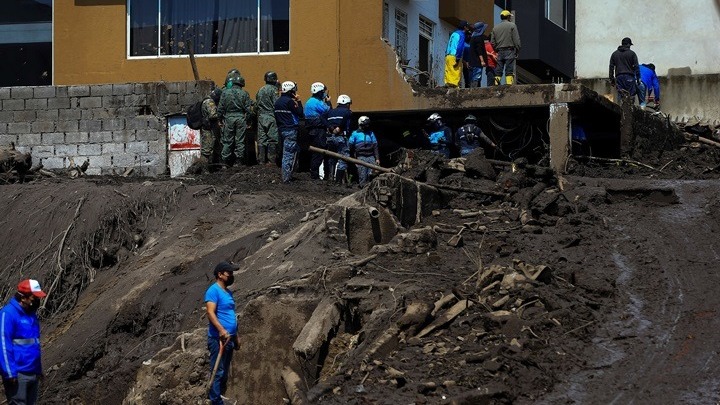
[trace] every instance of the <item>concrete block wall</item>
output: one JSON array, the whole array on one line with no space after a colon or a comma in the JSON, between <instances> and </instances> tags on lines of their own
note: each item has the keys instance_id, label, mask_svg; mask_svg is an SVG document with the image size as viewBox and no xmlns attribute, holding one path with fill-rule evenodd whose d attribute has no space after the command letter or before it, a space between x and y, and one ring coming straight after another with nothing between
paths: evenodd
<instances>
[{"instance_id":1,"label":"concrete block wall","mask_svg":"<svg viewBox=\"0 0 720 405\"><path fill-rule=\"evenodd\" d=\"M0 88L0 146L8 146L12 141L18 150L31 153L34 165L41 162L46 169L60 169L69 167L72 158L78 166L88 159L90 164L87 173L91 175L120 174L132 167L137 175L155 176L167 172L167 116L185 112L189 106L210 92L211 83L207 81L195 82L163 82L67 86L11 87Z\"/></svg>"}]
</instances>

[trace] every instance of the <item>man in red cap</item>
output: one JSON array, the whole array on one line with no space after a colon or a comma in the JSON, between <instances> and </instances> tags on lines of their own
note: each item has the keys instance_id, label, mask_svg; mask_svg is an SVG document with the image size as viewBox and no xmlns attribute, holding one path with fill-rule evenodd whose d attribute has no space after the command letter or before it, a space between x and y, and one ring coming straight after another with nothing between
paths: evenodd
<instances>
[{"instance_id":1,"label":"man in red cap","mask_svg":"<svg viewBox=\"0 0 720 405\"><path fill-rule=\"evenodd\" d=\"M25 279L18 284L17 292L0 311L0 371L8 404L35 404L37 400L39 378L42 374L40 335L40 327L36 312L40 305L40 300L46 296L37 281L32 279Z\"/></svg>"}]
</instances>

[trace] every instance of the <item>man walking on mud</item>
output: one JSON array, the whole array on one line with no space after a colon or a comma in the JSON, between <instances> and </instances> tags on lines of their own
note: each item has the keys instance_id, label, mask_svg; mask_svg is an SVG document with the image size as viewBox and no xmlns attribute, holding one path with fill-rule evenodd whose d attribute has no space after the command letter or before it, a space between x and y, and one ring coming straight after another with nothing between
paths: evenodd
<instances>
[{"instance_id":1,"label":"man walking on mud","mask_svg":"<svg viewBox=\"0 0 720 405\"><path fill-rule=\"evenodd\" d=\"M235 303L231 291L226 288L234 283L234 272L239 267L228 262L221 262L215 267L214 272L216 282L207 289L204 299L209 322L208 337L208 347L210 354L211 378L208 397L213 405L224 405L222 394L226 391L229 370L234 350L239 350L239 339L237 333L237 320L235 310Z\"/></svg>"},{"instance_id":2,"label":"man walking on mud","mask_svg":"<svg viewBox=\"0 0 720 405\"><path fill-rule=\"evenodd\" d=\"M32 405L37 402L39 380L43 374L41 360L40 331L39 321L36 313L40 305L40 300L46 296L36 280L28 279L19 282L16 294L10 300L0 311L0 374L2 375L3 385L8 404Z\"/></svg>"}]
</instances>

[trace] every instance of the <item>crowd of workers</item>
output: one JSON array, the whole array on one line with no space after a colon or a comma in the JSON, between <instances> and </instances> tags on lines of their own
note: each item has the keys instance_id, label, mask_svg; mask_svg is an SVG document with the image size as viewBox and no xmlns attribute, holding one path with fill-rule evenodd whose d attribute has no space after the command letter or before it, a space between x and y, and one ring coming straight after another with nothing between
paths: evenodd
<instances>
[{"instance_id":1,"label":"crowd of workers","mask_svg":"<svg viewBox=\"0 0 720 405\"><path fill-rule=\"evenodd\" d=\"M462 76L466 88L481 87L483 71L485 73L487 86L502 84L503 76L506 84L510 85L514 84L515 70L515 63L521 48L521 41L517 27L511 20L513 16L509 10L503 10L500 15L502 21L494 27L490 35L485 34L488 24L481 21L471 24L466 21L461 21L456 31L451 34L446 48L445 57L444 79L446 87L459 87Z\"/></svg>"},{"instance_id":2,"label":"crowd of workers","mask_svg":"<svg viewBox=\"0 0 720 405\"><path fill-rule=\"evenodd\" d=\"M319 148L312 151L310 158L310 175L312 179L325 179L348 184L352 181L349 175L347 162L338 156L356 159L369 165L356 164L357 180L360 185L365 185L372 173L372 166L381 164L378 139L371 127L371 119L367 116L358 117L356 129L352 118L352 98L345 94L338 95L334 109L326 86L321 82L315 82L310 87L310 96L304 104L298 95L297 83L290 81L279 82L277 72L270 71L264 74L265 85L257 92L254 102L245 89L245 80L237 69L232 69L228 74L223 88L215 88L202 102L203 125L201 129L202 155L209 162L220 160L222 165L248 164L246 150L246 134L249 122L256 122L257 159L259 164L278 165L281 169L283 183L290 182L297 165L300 143ZM477 148L481 142L493 148L498 148L476 124L476 117L468 115L463 126L455 132L445 125L441 116L435 113L428 118L418 146L433 150L450 158L462 156ZM334 152L335 157L322 153L318 149Z\"/></svg>"}]
</instances>

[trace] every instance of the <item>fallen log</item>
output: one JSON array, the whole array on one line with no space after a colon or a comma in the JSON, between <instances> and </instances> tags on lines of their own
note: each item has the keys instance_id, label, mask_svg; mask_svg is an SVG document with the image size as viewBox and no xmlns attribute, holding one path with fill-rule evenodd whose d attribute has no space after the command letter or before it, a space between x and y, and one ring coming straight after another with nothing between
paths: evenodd
<instances>
[{"instance_id":1,"label":"fallen log","mask_svg":"<svg viewBox=\"0 0 720 405\"><path fill-rule=\"evenodd\" d=\"M23 182L27 173L29 172L32 166L32 158L30 153L23 153L15 149L14 144L11 144L10 148L0 148L0 173L8 173L13 172L17 173L18 181Z\"/></svg>"},{"instance_id":2,"label":"fallen log","mask_svg":"<svg viewBox=\"0 0 720 405\"><path fill-rule=\"evenodd\" d=\"M318 353L322 346L326 344L330 335L338 326L340 322L340 314L339 305L333 298L324 298L318 305L314 311L310 319L303 328L293 344L293 349L295 353L305 359L311 359Z\"/></svg>"},{"instance_id":3,"label":"fallen log","mask_svg":"<svg viewBox=\"0 0 720 405\"><path fill-rule=\"evenodd\" d=\"M302 380L298 374L289 367L285 366L280 374L291 405L305 405L309 403L305 393L302 389Z\"/></svg>"},{"instance_id":4,"label":"fallen log","mask_svg":"<svg viewBox=\"0 0 720 405\"><path fill-rule=\"evenodd\" d=\"M312 146L308 146L307 149L312 152L323 154L323 155L339 159L375 170L382 173L396 173L391 169L366 162L330 151ZM508 194L506 193L488 190L477 189L430 183L425 183L431 186L440 189L474 194L478 194L505 198ZM419 181L398 175L401 177L413 182L417 182Z\"/></svg>"}]
</instances>

